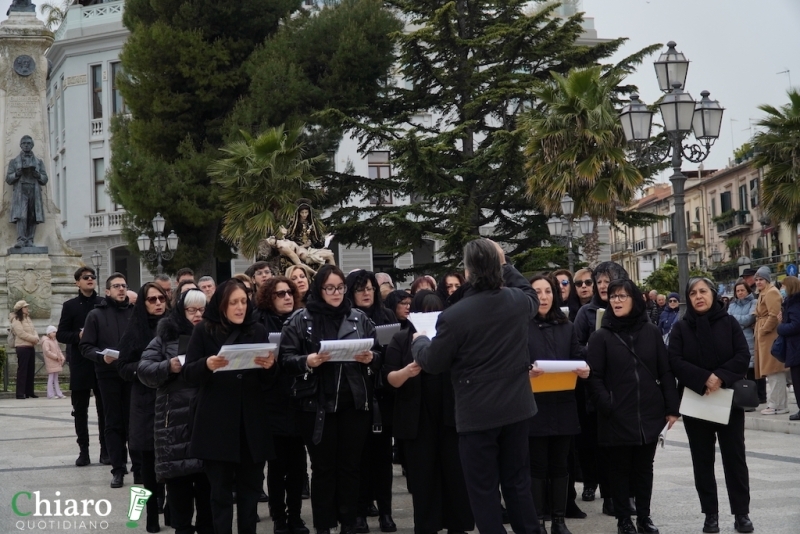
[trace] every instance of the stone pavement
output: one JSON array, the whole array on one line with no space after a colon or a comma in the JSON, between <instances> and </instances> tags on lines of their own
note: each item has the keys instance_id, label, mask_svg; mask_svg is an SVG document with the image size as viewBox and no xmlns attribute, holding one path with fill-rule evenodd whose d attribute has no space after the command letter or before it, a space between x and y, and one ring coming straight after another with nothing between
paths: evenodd
<instances>
[{"instance_id":1,"label":"stone pavement","mask_svg":"<svg viewBox=\"0 0 800 534\"><path fill-rule=\"evenodd\" d=\"M55 533L71 532L126 533L145 532L143 518L136 529L126 527L131 476L126 477L124 489L109 489L109 468L96 463L82 469L74 466L77 450L69 400L0 399L0 534L23 531ZM800 435L747 429L746 435L751 484L751 516L757 532L773 534L800 534ZM668 433L666 448L657 450L653 502L653 520L664 534L700 533L703 521L693 483L691 464L686 437L680 422ZM33 512L36 490L42 500L49 499L53 514L59 499L62 513L68 504L66 499L85 500L101 501L98 509L89 503L86 517L20 517L12 510L12 498L20 492L32 493L30 501L25 493L17 498L18 512ZM616 520L600 514L601 500L579 504L590 516L583 520L566 520L573 534L616 533ZM413 534L411 499L405 488L405 480L396 468L394 483L394 518L401 534ZM727 514L727 496L721 483L720 502L722 533L734 533L732 517ZM272 525L268 518L267 504L259 504L259 513L263 520L258 527L258 534L272 534ZM99 452L96 437L95 417L90 417L92 437L91 459L96 462ZM310 526L310 501L304 501L303 516ZM716 462L718 481L724 481L720 459ZM379 532L376 517L369 520L373 533ZM162 527L162 532L172 532L169 528Z\"/></svg>"}]
</instances>

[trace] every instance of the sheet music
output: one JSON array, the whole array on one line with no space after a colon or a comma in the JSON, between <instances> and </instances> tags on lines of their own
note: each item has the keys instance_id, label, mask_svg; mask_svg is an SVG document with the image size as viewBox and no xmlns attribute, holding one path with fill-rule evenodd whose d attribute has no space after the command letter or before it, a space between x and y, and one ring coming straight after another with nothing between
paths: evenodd
<instances>
[{"instance_id":1,"label":"sheet music","mask_svg":"<svg viewBox=\"0 0 800 534\"><path fill-rule=\"evenodd\" d=\"M389 344L394 334L400 331L401 327L400 323L392 323L394 324L381 325L376 327L376 336L379 344L384 346Z\"/></svg>"},{"instance_id":2,"label":"sheet music","mask_svg":"<svg viewBox=\"0 0 800 534\"><path fill-rule=\"evenodd\" d=\"M587 365L585 361L571 360L536 360L533 365L547 373L554 373L571 372L577 369L585 367Z\"/></svg>"},{"instance_id":3,"label":"sheet music","mask_svg":"<svg viewBox=\"0 0 800 534\"><path fill-rule=\"evenodd\" d=\"M275 352L278 346L273 343L259 343L257 344L248 344L226 345L222 346L217 355L225 358L228 362L227 366L216 369L214 372L225 371L233 371L246 369L261 368L254 360L257 357L268 357L270 352Z\"/></svg>"},{"instance_id":4,"label":"sheet music","mask_svg":"<svg viewBox=\"0 0 800 534\"><path fill-rule=\"evenodd\" d=\"M418 313L410 313L408 319L413 325L418 333L424 333L428 338L433 339L436 335L436 323L441 312L437 311L436 312Z\"/></svg>"},{"instance_id":5,"label":"sheet music","mask_svg":"<svg viewBox=\"0 0 800 534\"><path fill-rule=\"evenodd\" d=\"M269 341L270 343L279 344L280 339L281 335L281 332L270 332L269 335Z\"/></svg>"},{"instance_id":6,"label":"sheet music","mask_svg":"<svg viewBox=\"0 0 800 534\"><path fill-rule=\"evenodd\" d=\"M97 351L97 353L103 356L107 356L114 359L118 359L119 357L119 352L120 351L108 348L102 351Z\"/></svg>"},{"instance_id":7,"label":"sheet music","mask_svg":"<svg viewBox=\"0 0 800 534\"><path fill-rule=\"evenodd\" d=\"M733 397L733 390L721 388L712 393L705 395L699 395L690 389L685 387L680 407L680 413L685 416L693 417L725 425L727 425L729 421Z\"/></svg>"},{"instance_id":8,"label":"sheet music","mask_svg":"<svg viewBox=\"0 0 800 534\"><path fill-rule=\"evenodd\" d=\"M667 433L669 429L669 422L667 422L659 435L658 440L659 445L660 444L661 448L665 448L665 442Z\"/></svg>"},{"instance_id":9,"label":"sheet music","mask_svg":"<svg viewBox=\"0 0 800 534\"><path fill-rule=\"evenodd\" d=\"M600 330L601 328L602 320L604 315L606 311L605 309L599 308L596 313L596 317L595 330Z\"/></svg>"},{"instance_id":10,"label":"sheet music","mask_svg":"<svg viewBox=\"0 0 800 534\"><path fill-rule=\"evenodd\" d=\"M182 367L185 363L186 355L184 354L180 355L178 355L177 358L178 358L181 365Z\"/></svg>"},{"instance_id":11,"label":"sheet music","mask_svg":"<svg viewBox=\"0 0 800 534\"><path fill-rule=\"evenodd\" d=\"M366 338L362 339L326 340L321 341L319 353L328 352L331 357L329 361L334 362L353 362L355 355L368 350L373 346L375 340L371 338Z\"/></svg>"}]
</instances>

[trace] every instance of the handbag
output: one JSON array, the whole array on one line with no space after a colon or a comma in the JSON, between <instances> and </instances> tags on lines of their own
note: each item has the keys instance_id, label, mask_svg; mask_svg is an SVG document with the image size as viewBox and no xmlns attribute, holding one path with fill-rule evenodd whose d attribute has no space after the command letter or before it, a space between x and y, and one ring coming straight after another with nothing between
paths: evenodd
<instances>
[{"instance_id":1,"label":"handbag","mask_svg":"<svg viewBox=\"0 0 800 534\"><path fill-rule=\"evenodd\" d=\"M757 390L757 385L755 381L747 379L741 379L732 385L733 392L733 405L741 409L751 409L759 406L759 400Z\"/></svg>"},{"instance_id":2,"label":"handbag","mask_svg":"<svg viewBox=\"0 0 800 534\"><path fill-rule=\"evenodd\" d=\"M770 352L772 356L782 363L786 363L786 345L785 338L779 334L774 341L771 348Z\"/></svg>"}]
</instances>

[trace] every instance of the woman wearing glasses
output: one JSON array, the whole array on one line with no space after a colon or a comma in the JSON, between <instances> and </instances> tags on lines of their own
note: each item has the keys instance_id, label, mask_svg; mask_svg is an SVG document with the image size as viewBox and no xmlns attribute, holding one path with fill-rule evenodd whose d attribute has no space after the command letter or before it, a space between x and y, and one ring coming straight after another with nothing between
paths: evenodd
<instances>
[{"instance_id":1,"label":"woman wearing glasses","mask_svg":"<svg viewBox=\"0 0 800 534\"><path fill-rule=\"evenodd\" d=\"M177 295L175 307L158 323L157 334L144 351L138 366L138 378L141 383L156 390L155 409L155 472L158 479L166 481L167 499L170 515L170 526L179 534L197 532L202 534L212 532L213 528L210 508L210 487L201 461L188 455L190 436L190 406L197 393L197 389L186 382L180 373L182 367L179 357L185 351L195 325L201 322L207 301L204 293L195 287ZM195 510L197 514L193 528L192 521Z\"/></svg>"},{"instance_id":2,"label":"woman wearing glasses","mask_svg":"<svg viewBox=\"0 0 800 534\"><path fill-rule=\"evenodd\" d=\"M167 309L168 298L164 290L154 282L148 282L141 287L130 319L119 344L118 372L125 381L132 382L130 402L128 441L132 459L137 453L141 459L141 477L145 488L156 494L157 486L155 467L154 426L156 392L139 381L137 375L139 364L144 350L155 336L157 324ZM153 498L147 502L147 532L159 532L158 506L157 499Z\"/></svg>"},{"instance_id":3,"label":"woman wearing glasses","mask_svg":"<svg viewBox=\"0 0 800 534\"><path fill-rule=\"evenodd\" d=\"M279 360L284 371L294 378L291 395L297 400L300 412L297 420L311 458L312 466L311 496L314 527L319 534L327 534L341 522L341 534L353 534L355 527L359 490L361 457L371 421L372 385L378 363L370 349L356 354L354 361L343 363L330 362L330 353L320 352L321 340L375 338L375 327L364 313L352 307L350 301L345 298L346 287L344 274L336 266L324 265L317 274L308 292L307 308L293 315L282 329Z\"/></svg>"},{"instance_id":4,"label":"woman wearing glasses","mask_svg":"<svg viewBox=\"0 0 800 534\"><path fill-rule=\"evenodd\" d=\"M649 321L641 292L631 280L625 279L611 282L607 289L609 308L602 319L602 327L591 336L586 357L592 371L587 384L592 402L597 410L599 446L606 447L607 472L620 534L658 533L650 517L650 507L653 479L653 462L659 435L665 424L672 426L678 417L678 394L666 351L658 328ZM630 495L635 495L636 526L632 523L629 502Z\"/></svg>"},{"instance_id":5,"label":"woman wearing glasses","mask_svg":"<svg viewBox=\"0 0 800 534\"><path fill-rule=\"evenodd\" d=\"M589 303L592 299L594 292L594 284L592 278L592 269L584 268L575 273L573 281L581 306Z\"/></svg>"},{"instance_id":6,"label":"woman wearing glasses","mask_svg":"<svg viewBox=\"0 0 800 534\"><path fill-rule=\"evenodd\" d=\"M307 534L308 530L300 516L302 505L302 493L306 478L307 468L305 446L301 435L295 425L296 411L290 396L290 389L293 379L282 373L275 387L270 388L266 393L269 426L272 433L275 449L275 458L268 461L267 487L270 498L270 508L275 534ZM293 282L284 276L277 276L266 280L259 288L256 297L256 304L259 315L259 322L265 326L269 332L281 332L284 324L295 310L301 308L300 294Z\"/></svg>"},{"instance_id":7,"label":"woman wearing glasses","mask_svg":"<svg viewBox=\"0 0 800 534\"><path fill-rule=\"evenodd\" d=\"M680 298L679 294L675 292L668 293L667 307L662 311L658 321L658 325L665 342L668 340L668 337L675 323L679 320L680 312Z\"/></svg>"},{"instance_id":8,"label":"woman wearing glasses","mask_svg":"<svg viewBox=\"0 0 800 534\"><path fill-rule=\"evenodd\" d=\"M574 286L572 273L566 269L560 269L553 272L552 275L557 281L560 292L560 302L558 306L563 306L568 307L569 313L567 314L570 321L574 321L582 304L577 292Z\"/></svg>"},{"instance_id":9,"label":"woman wearing glasses","mask_svg":"<svg viewBox=\"0 0 800 534\"><path fill-rule=\"evenodd\" d=\"M409 316L412 300L411 294L405 290L394 290L387 296L385 304L386 308L393 312L397 320L401 325L401 329L406 329L409 325L408 316Z\"/></svg>"}]
</instances>

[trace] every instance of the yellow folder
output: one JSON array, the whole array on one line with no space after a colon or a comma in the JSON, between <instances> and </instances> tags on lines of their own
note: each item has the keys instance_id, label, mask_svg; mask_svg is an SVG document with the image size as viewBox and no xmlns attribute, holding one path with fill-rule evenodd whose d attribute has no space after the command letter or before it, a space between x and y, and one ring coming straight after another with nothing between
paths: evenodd
<instances>
[{"instance_id":1,"label":"yellow folder","mask_svg":"<svg viewBox=\"0 0 800 534\"><path fill-rule=\"evenodd\" d=\"M576 386L577 376L574 372L559 372L555 373L547 373L535 378L530 378L531 388L534 393L574 390Z\"/></svg>"}]
</instances>

